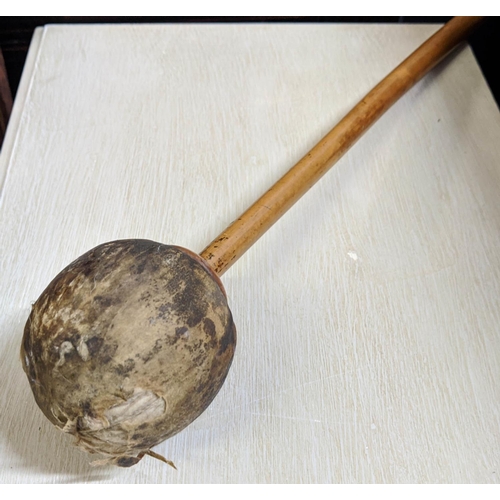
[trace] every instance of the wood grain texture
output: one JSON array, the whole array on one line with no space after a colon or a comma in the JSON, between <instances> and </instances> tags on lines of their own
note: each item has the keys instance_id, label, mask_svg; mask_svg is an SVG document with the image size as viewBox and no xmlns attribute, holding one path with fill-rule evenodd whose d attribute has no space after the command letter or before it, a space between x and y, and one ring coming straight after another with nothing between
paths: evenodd
<instances>
[{"instance_id":1,"label":"wood grain texture","mask_svg":"<svg viewBox=\"0 0 500 500\"><path fill-rule=\"evenodd\" d=\"M435 26L337 26L333 25L165 26L49 26L36 33L0 158L0 380L0 482L7 482L390 482L499 482L500 376L500 204L500 114L468 47L437 67L379 120L352 150L224 275L224 284L239 334L239 344L227 381L210 407L187 429L154 449L176 464L178 471L147 457L133 469L91 468L85 455L49 423L35 405L19 359L21 336L31 305L53 277L72 260L97 244L121 238L146 238L199 251L310 149L367 91L439 27Z\"/></svg>"}]
</instances>

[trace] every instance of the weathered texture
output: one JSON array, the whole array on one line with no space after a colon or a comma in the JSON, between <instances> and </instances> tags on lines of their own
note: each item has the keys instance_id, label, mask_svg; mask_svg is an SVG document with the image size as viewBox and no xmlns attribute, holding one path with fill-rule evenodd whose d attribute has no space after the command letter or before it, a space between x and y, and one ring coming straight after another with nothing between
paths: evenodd
<instances>
[{"instance_id":1,"label":"weathered texture","mask_svg":"<svg viewBox=\"0 0 500 500\"><path fill-rule=\"evenodd\" d=\"M233 357L236 339L235 329L222 285L197 256L186 250L145 240L121 240L100 245L75 260L54 279L35 303L25 328L21 351L22 361L37 403L49 420L60 429L76 436L76 444L90 452L98 452L109 456L109 462L124 466L135 465L140 454L180 431L200 415L216 395L225 379Z\"/></svg>"}]
</instances>

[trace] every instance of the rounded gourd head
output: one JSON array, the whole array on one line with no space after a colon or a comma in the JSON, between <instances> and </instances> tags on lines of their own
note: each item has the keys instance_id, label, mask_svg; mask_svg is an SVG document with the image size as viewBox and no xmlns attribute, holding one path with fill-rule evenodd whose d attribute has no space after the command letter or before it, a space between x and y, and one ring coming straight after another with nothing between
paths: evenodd
<instances>
[{"instance_id":1,"label":"rounded gourd head","mask_svg":"<svg viewBox=\"0 0 500 500\"><path fill-rule=\"evenodd\" d=\"M152 447L182 430L204 411L222 386L232 361L236 342L236 331L221 282L200 257L185 249L145 240L120 240L98 246L77 259L56 276L34 304L25 328L21 351L22 362L38 406L54 425L76 437L76 444L88 451L105 455L108 462L123 466L133 465Z\"/></svg>"}]
</instances>

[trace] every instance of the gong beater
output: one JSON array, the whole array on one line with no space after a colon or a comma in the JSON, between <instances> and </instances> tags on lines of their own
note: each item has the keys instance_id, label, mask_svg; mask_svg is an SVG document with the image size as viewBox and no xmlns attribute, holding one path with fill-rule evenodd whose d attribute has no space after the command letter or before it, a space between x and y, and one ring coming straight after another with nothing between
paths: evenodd
<instances>
[{"instance_id":1,"label":"gong beater","mask_svg":"<svg viewBox=\"0 0 500 500\"><path fill-rule=\"evenodd\" d=\"M25 328L21 351L22 362L37 403L47 418L60 429L76 437L76 444L87 451L106 456L99 462L127 466L135 465L146 453L161 459L151 448L185 428L205 410L222 386L232 361L236 342L236 332L224 289L219 277L323 175L386 110L456 46L468 36L481 20L478 16L453 19L423 44L374 88L308 153L240 217L198 255L188 250L147 240L121 240L102 244L82 255L56 276L34 304Z\"/></svg>"}]
</instances>

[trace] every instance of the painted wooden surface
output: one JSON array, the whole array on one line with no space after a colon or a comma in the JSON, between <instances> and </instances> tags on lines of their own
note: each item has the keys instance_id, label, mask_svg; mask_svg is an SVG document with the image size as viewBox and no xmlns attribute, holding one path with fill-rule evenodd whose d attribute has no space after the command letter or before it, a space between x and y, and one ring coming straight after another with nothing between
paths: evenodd
<instances>
[{"instance_id":1,"label":"painted wooden surface","mask_svg":"<svg viewBox=\"0 0 500 500\"><path fill-rule=\"evenodd\" d=\"M57 272L76 257L97 244L114 239L136 237L180 245L199 251L291 166L375 84L439 27L323 25L197 25L49 26L36 31L0 158L0 482L500 482L500 410L500 114L468 46L461 49L404 96L308 194L223 276L238 331L238 348L227 382L208 410L184 431L154 449L175 462L178 471L147 457L132 469L90 467L90 457L72 446L70 438L55 430L36 407L19 359L20 340L30 306Z\"/></svg>"}]
</instances>

